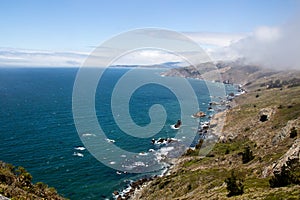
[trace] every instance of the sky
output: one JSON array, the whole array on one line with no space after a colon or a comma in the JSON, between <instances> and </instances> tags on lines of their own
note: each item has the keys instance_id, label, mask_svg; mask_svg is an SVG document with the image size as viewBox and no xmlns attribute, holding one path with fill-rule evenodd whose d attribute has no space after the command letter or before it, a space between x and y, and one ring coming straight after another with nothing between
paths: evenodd
<instances>
[{"instance_id":1,"label":"sky","mask_svg":"<svg viewBox=\"0 0 300 200\"><path fill-rule=\"evenodd\" d=\"M15 0L0 0L0 66L22 65L49 66L79 66L94 48L115 35L138 28L153 27L167 29L183 33L195 41L210 53L214 52L216 56L229 58L236 57L237 51L242 52L248 56L253 49L244 50L241 43L233 45L241 40L244 45L252 39L252 43L258 43L255 38L257 36L264 40L269 40L267 35L276 35L276 30L280 34L281 27L293 27L289 23L299 23L295 21L300 2L299 0L270 0L266 1L256 0L188 0L183 1L167 0L129 0L125 1L119 0L102 1L98 0L50 0L46 1L34 0L19 1Z\"/></svg>"}]
</instances>

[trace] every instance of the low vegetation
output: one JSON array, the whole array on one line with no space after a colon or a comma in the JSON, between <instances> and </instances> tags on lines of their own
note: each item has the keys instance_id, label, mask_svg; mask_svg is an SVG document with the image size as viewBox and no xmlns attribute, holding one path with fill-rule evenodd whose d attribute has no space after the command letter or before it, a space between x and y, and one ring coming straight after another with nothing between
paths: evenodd
<instances>
[{"instance_id":1,"label":"low vegetation","mask_svg":"<svg viewBox=\"0 0 300 200\"><path fill-rule=\"evenodd\" d=\"M18 199L45 199L62 200L66 198L61 197L54 188L50 187L44 183L40 182L33 184L32 181L32 177L30 173L26 171L23 167L17 167L17 168L10 164L5 163L0 161L0 194L6 197L17 200Z\"/></svg>"}]
</instances>

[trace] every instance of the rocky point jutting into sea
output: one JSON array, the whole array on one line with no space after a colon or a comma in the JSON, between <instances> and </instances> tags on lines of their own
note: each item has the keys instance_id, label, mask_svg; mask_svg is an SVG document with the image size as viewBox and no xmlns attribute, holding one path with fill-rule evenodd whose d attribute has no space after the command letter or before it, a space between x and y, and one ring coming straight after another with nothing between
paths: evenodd
<instances>
[{"instance_id":1,"label":"rocky point jutting into sea","mask_svg":"<svg viewBox=\"0 0 300 200\"><path fill-rule=\"evenodd\" d=\"M188 150L185 155L176 160L166 175L149 180L140 181L131 193L129 197L121 197L117 199L198 199L252 199L299 199L300 193L300 165L299 161L300 147L299 131L300 127L300 71L275 71L261 68L257 66L244 65L240 63L222 63L217 64L223 78L229 82L242 84L248 92L234 99L235 106L223 112L216 114L211 121L211 124L217 124L224 119L224 126L221 130L215 129L218 134L218 141L206 156L202 156L206 149L199 144L198 148ZM174 69L165 75L199 78L198 75L193 74L191 66L184 69ZM179 73L184 70L184 74Z\"/></svg>"}]
</instances>

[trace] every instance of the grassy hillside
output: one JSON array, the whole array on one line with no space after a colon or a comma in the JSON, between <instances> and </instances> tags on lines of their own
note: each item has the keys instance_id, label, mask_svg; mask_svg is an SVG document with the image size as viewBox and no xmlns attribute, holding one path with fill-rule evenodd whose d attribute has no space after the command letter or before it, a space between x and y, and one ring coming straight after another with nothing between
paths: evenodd
<instances>
[{"instance_id":1,"label":"grassy hillside","mask_svg":"<svg viewBox=\"0 0 300 200\"><path fill-rule=\"evenodd\" d=\"M197 200L202 199L299 199L300 193L300 166L299 162L300 142L300 86L289 81L296 77L288 76L286 72L279 72L275 75L256 77L257 82L252 81L247 87L251 90L244 95L240 96L235 99L237 106L231 109L226 112L226 122L221 134L221 138L210 153L205 157L199 155L199 150L193 151L179 159L178 163L172 170L168 176L155 179L144 186L142 190L136 192L132 199L193 199ZM231 190L239 191L243 194L234 195L227 189L228 185L232 186ZM277 79L280 79L278 87L270 87L270 79L274 84ZM255 69L252 73L259 74Z\"/></svg>"},{"instance_id":2,"label":"grassy hillside","mask_svg":"<svg viewBox=\"0 0 300 200\"><path fill-rule=\"evenodd\" d=\"M59 200L63 200L66 198L61 197L53 187L49 187L45 184L41 182L34 184L32 182L32 176L22 167L15 168L13 165L5 163L0 161L0 198L1 200L1 195L7 197L11 199L19 200L36 199L46 199Z\"/></svg>"}]
</instances>

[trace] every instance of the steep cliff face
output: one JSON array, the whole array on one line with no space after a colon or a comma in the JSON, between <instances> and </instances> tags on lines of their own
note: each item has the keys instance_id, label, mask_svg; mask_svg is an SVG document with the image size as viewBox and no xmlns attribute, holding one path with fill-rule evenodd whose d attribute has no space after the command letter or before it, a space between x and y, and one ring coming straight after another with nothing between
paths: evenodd
<instances>
[{"instance_id":1,"label":"steep cliff face","mask_svg":"<svg viewBox=\"0 0 300 200\"><path fill-rule=\"evenodd\" d=\"M235 99L237 106L227 111L226 114L225 124L219 136L220 140L206 157L201 156L201 149L191 154L186 155L178 160L178 164L174 166L169 175L164 177L158 178L150 182L139 191L138 190L131 199L227 199L229 194L228 185L225 180L232 176L233 171L237 179L242 186L243 193L236 196L230 197L230 199L299 199L300 193L300 162L299 158L300 140L300 87L296 85L282 84L281 87L270 88L265 84L271 80L275 80L279 79L288 81L287 72L265 77L257 78L258 83L252 82L250 89L246 94L240 96ZM287 180L285 185L277 186L273 184L281 180ZM290 164L292 159L293 165ZM260 73L256 71L254 73Z\"/></svg>"}]
</instances>

